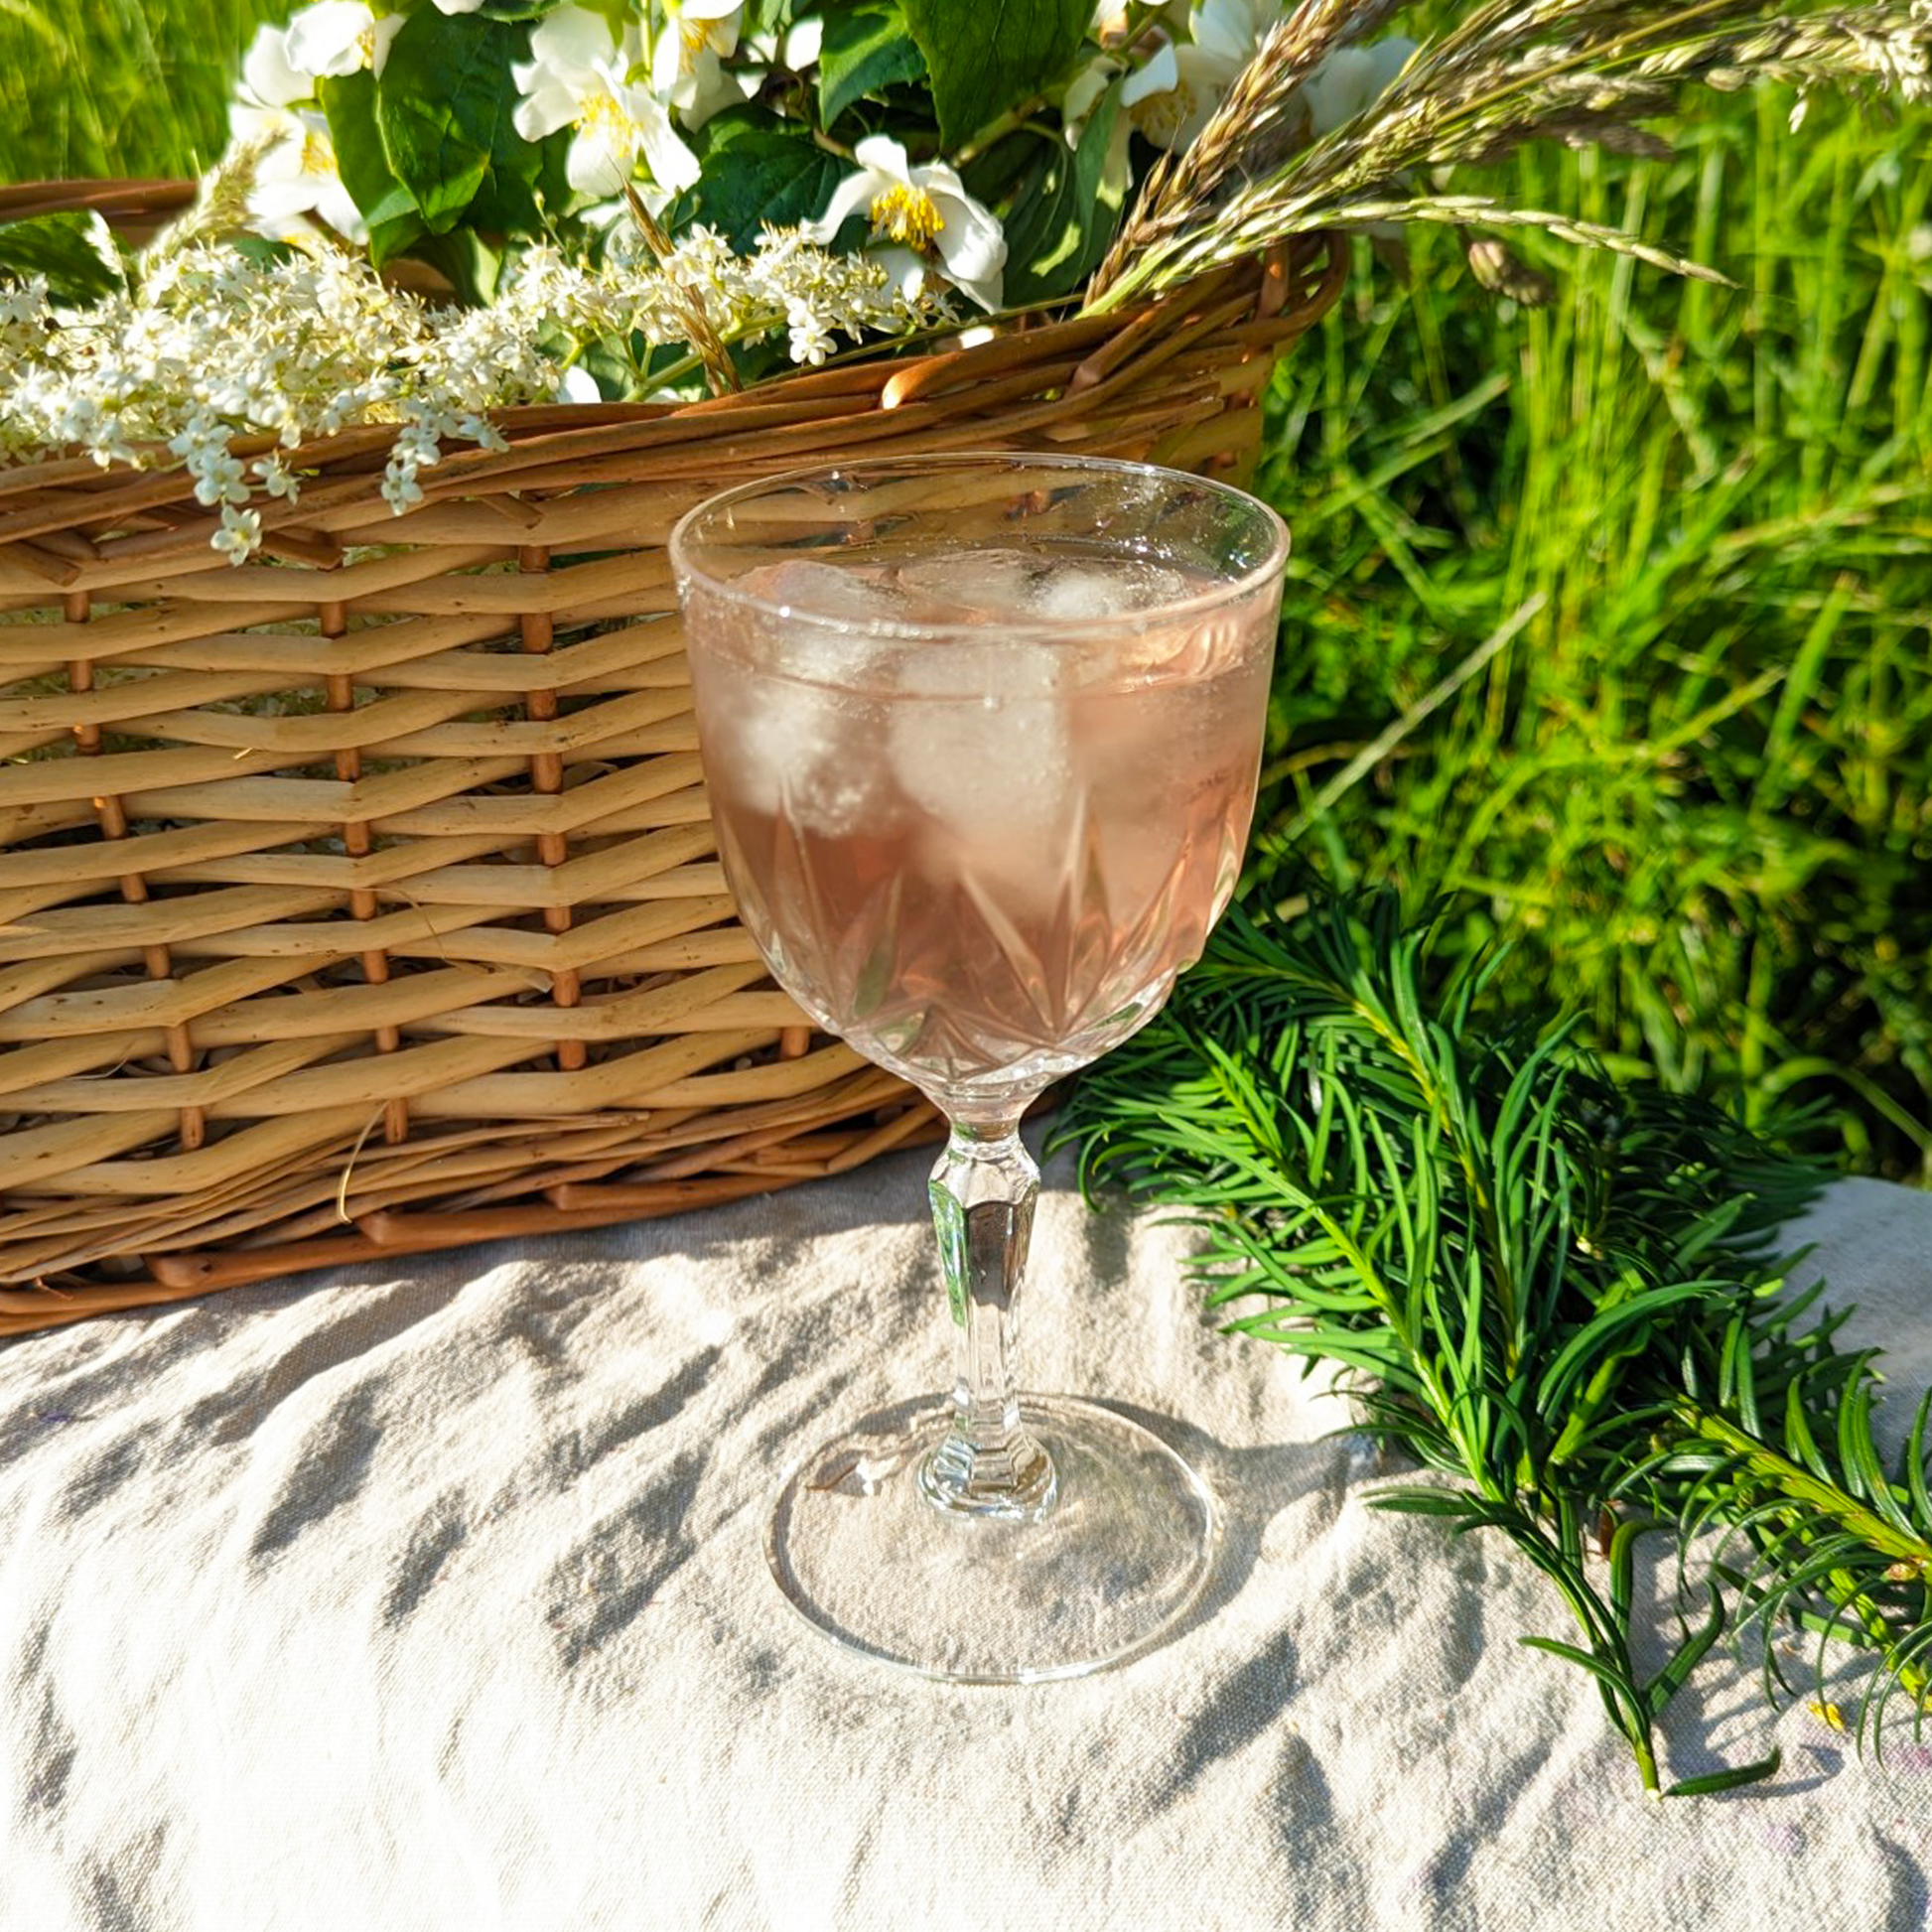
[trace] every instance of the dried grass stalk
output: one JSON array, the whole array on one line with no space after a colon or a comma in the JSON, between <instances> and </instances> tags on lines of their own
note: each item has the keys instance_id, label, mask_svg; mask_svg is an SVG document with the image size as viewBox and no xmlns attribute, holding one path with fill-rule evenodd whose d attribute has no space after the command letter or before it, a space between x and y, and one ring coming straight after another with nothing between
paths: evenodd
<instances>
[{"instance_id":1,"label":"dried grass stalk","mask_svg":"<svg viewBox=\"0 0 1932 1932\"><path fill-rule=\"evenodd\" d=\"M1713 272L1620 230L1590 226L1550 211L1507 207L1488 196L1443 193L1419 185L1450 165L1500 162L1533 140L1664 155L1668 144L1641 123L1672 113L1696 84L1727 89L1769 80L1807 91L1828 84L1871 98L1891 91L1910 101L1932 97L1932 10L1923 1L1780 12L1749 0L1490 0L1418 53L1373 108L1308 145L1298 144L1302 84L1334 49L1362 38L1388 15L1384 0L1308 0L1276 28L1187 155L1160 166L1088 290L1088 309L1105 313L1302 232L1414 220L1537 228L1577 243L1607 247L1684 274Z\"/></svg>"}]
</instances>

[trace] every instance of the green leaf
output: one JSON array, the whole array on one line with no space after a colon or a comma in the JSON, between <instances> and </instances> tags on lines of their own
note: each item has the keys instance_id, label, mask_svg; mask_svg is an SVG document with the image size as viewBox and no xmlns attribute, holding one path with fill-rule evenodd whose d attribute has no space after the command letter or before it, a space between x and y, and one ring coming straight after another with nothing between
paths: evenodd
<instances>
[{"instance_id":1,"label":"green leaf","mask_svg":"<svg viewBox=\"0 0 1932 1932\"><path fill-rule=\"evenodd\" d=\"M1794 1620L1824 1641L1840 1639L1876 1653L1879 1678L1859 1718L1875 1732L1891 1683L1917 1705L1932 1681L1925 1576L1932 1570L1932 1485L1924 1462L1932 1400L1918 1414L1898 1475L1888 1477L1869 1437L1874 1361L1835 1339L1842 1311L1805 1312L1817 1291L1777 1301L1738 1182L1773 1159L1748 1133L1689 1097L1617 1085L1542 1012L1495 1020L1475 1001L1481 966L1444 976L1393 895L1333 901L1310 891L1291 913L1274 881L1249 901L1285 909L1231 914L1162 1016L1129 1048L1082 1078L1063 1137L1081 1146L1084 1178L1105 1172L1210 1231L1195 1269L1213 1305L1264 1304L1228 1327L1341 1366L1362 1428L1476 1490L1401 1490L1366 1499L1458 1534L1496 1526L1565 1598L1585 1641L1522 1640L1589 1672L1652 1789L1656 1719L1726 1629ZM1646 1683L1632 1674L1636 1543L1650 1520L1679 1532L1679 1591L1694 1590L1685 1561L1692 1538L1722 1531L1712 1573L1735 1591L1734 1607L1708 1586L1708 1612ZM1607 1495L1630 1511L1611 1537L1606 1590L1589 1573L1582 1531ZM1680 1784L1679 1792L1726 1789L1768 1774L1769 1760ZM1761 1646L1767 1685L1784 1682L1776 1642Z\"/></svg>"},{"instance_id":2,"label":"green leaf","mask_svg":"<svg viewBox=\"0 0 1932 1932\"><path fill-rule=\"evenodd\" d=\"M466 223L444 234L419 236L410 251L413 256L438 270L449 282L460 300L467 307L486 306L493 296L502 265L501 258L475 229Z\"/></svg>"},{"instance_id":3,"label":"green leaf","mask_svg":"<svg viewBox=\"0 0 1932 1932\"><path fill-rule=\"evenodd\" d=\"M1370 1507L1388 1512L1457 1518L1480 1514L1480 1505L1472 1498L1452 1492L1405 1488L1384 1490L1370 1494L1366 1499Z\"/></svg>"},{"instance_id":4,"label":"green leaf","mask_svg":"<svg viewBox=\"0 0 1932 1932\"><path fill-rule=\"evenodd\" d=\"M92 304L121 287L121 280L108 265L90 238L88 217L78 213L58 213L23 219L0 226L0 276L24 280L36 276L45 277L51 299L66 304Z\"/></svg>"},{"instance_id":5,"label":"green leaf","mask_svg":"<svg viewBox=\"0 0 1932 1932\"><path fill-rule=\"evenodd\" d=\"M743 18L742 35L760 34L778 36L791 25L794 11L794 0L747 0Z\"/></svg>"},{"instance_id":6,"label":"green leaf","mask_svg":"<svg viewBox=\"0 0 1932 1932\"><path fill-rule=\"evenodd\" d=\"M573 130L565 128L534 144L517 134L507 114L500 123L489 166L464 216L464 224L490 235L543 234L549 231L545 209L561 210L573 201L566 170Z\"/></svg>"},{"instance_id":7,"label":"green leaf","mask_svg":"<svg viewBox=\"0 0 1932 1932\"><path fill-rule=\"evenodd\" d=\"M1707 1281L1689 1281L1644 1290L1606 1309L1570 1339L1541 1378L1537 1401L1545 1413L1564 1413L1572 1399L1572 1389L1590 1359L1613 1347L1629 1347L1631 1329L1638 1330L1638 1345L1647 1338L1643 1325L1654 1315L1680 1305L1701 1300L1708 1302L1722 1285Z\"/></svg>"},{"instance_id":8,"label":"green leaf","mask_svg":"<svg viewBox=\"0 0 1932 1932\"><path fill-rule=\"evenodd\" d=\"M300 251L287 242L253 234L244 234L232 237L227 244L238 254L260 267L269 268L297 259Z\"/></svg>"},{"instance_id":9,"label":"green leaf","mask_svg":"<svg viewBox=\"0 0 1932 1932\"><path fill-rule=\"evenodd\" d=\"M1653 1719L1659 1717L1670 1701L1688 1680L1692 1672L1725 1629L1725 1614L1722 1596L1716 1586L1709 1586L1710 1609L1706 1622L1696 1633L1689 1634L1676 1653L1642 1691L1645 1707Z\"/></svg>"},{"instance_id":10,"label":"green leaf","mask_svg":"<svg viewBox=\"0 0 1932 1932\"><path fill-rule=\"evenodd\" d=\"M786 224L812 219L822 212L846 168L839 158L821 149L807 131L751 104L719 114L706 124L695 144L703 171L698 186L680 196L669 216L673 232L693 222L704 222L720 230L741 252L754 246L763 223Z\"/></svg>"},{"instance_id":11,"label":"green leaf","mask_svg":"<svg viewBox=\"0 0 1932 1932\"><path fill-rule=\"evenodd\" d=\"M1036 162L1041 150L1041 130L1025 126L1007 132L976 153L958 170L966 193L989 208L1011 204L1023 178Z\"/></svg>"},{"instance_id":12,"label":"green leaf","mask_svg":"<svg viewBox=\"0 0 1932 1932\"><path fill-rule=\"evenodd\" d=\"M1560 1640L1526 1633L1516 1638L1520 1645L1548 1653L1570 1662L1590 1674L1613 1693L1628 1696L1632 1689L1626 1677L1613 1665L1576 1646Z\"/></svg>"},{"instance_id":13,"label":"green leaf","mask_svg":"<svg viewBox=\"0 0 1932 1932\"><path fill-rule=\"evenodd\" d=\"M903 0L905 17L930 76L941 141L948 150L958 147L1000 115L1033 97L1057 79L1079 49L1093 11L1089 0Z\"/></svg>"},{"instance_id":14,"label":"green leaf","mask_svg":"<svg viewBox=\"0 0 1932 1932\"><path fill-rule=\"evenodd\" d=\"M482 14L447 15L432 6L413 14L394 38L376 91L376 119L385 156L395 177L412 194L426 227L439 234L452 227L476 195L488 168L501 122L508 116L516 96L510 64L527 47L527 29L520 23L499 22Z\"/></svg>"},{"instance_id":15,"label":"green leaf","mask_svg":"<svg viewBox=\"0 0 1932 1932\"><path fill-rule=\"evenodd\" d=\"M1625 1623L1629 1621L1633 1595L1635 1543L1648 1526L1641 1518L1631 1518L1620 1522L1612 1535L1609 1554L1609 1579L1611 1603L1616 1616Z\"/></svg>"},{"instance_id":16,"label":"green leaf","mask_svg":"<svg viewBox=\"0 0 1932 1932\"><path fill-rule=\"evenodd\" d=\"M828 128L852 102L895 84L920 79L926 72L924 57L910 33L897 0L868 0L864 5L834 7L824 16L818 86L821 123Z\"/></svg>"},{"instance_id":17,"label":"green leaf","mask_svg":"<svg viewBox=\"0 0 1932 1932\"><path fill-rule=\"evenodd\" d=\"M1768 1756L1744 1765L1702 1775L1676 1782L1666 1788L1664 1796L1679 1797L1715 1794L1768 1778L1781 1768L1781 1751L1774 1748Z\"/></svg>"},{"instance_id":18,"label":"green leaf","mask_svg":"<svg viewBox=\"0 0 1932 1932\"><path fill-rule=\"evenodd\" d=\"M345 76L319 79L316 94L328 119L339 170L345 186L369 227L368 250L372 263L379 268L421 238L427 231L413 195L397 179L389 163L377 124L376 80L368 70Z\"/></svg>"},{"instance_id":19,"label":"green leaf","mask_svg":"<svg viewBox=\"0 0 1932 1932\"><path fill-rule=\"evenodd\" d=\"M490 236L542 233L541 211L530 182L519 169L508 169L492 166L485 174L476 194L466 209L462 226Z\"/></svg>"},{"instance_id":20,"label":"green leaf","mask_svg":"<svg viewBox=\"0 0 1932 1932\"><path fill-rule=\"evenodd\" d=\"M1925 1449L1928 1421L1932 1421L1932 1390L1928 1390L1916 1410L1908 1441L1901 1455L1901 1471L1920 1521L1932 1521L1932 1492L1928 1491L1925 1475Z\"/></svg>"},{"instance_id":21,"label":"green leaf","mask_svg":"<svg viewBox=\"0 0 1932 1932\"><path fill-rule=\"evenodd\" d=\"M1118 226L1132 180L1124 146L1115 151L1112 135L1120 104L1120 84L1104 92L1083 129L1078 150L1068 151L1061 141L1042 146L1042 154L1022 185L1007 231L1008 253L1004 300L1015 305L1053 300L1075 291L1096 269Z\"/></svg>"}]
</instances>

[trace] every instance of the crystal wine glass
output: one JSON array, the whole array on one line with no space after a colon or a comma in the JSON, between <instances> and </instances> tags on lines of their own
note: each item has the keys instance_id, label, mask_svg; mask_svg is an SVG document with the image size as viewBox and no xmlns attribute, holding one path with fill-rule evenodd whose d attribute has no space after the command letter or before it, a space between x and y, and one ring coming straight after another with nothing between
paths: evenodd
<instances>
[{"instance_id":1,"label":"crystal wine glass","mask_svg":"<svg viewBox=\"0 0 1932 1932\"><path fill-rule=\"evenodd\" d=\"M977 454L853 462L743 485L700 504L672 532L704 764L724 868L744 920L776 978L818 1024L928 1094L952 1128L929 1187L955 1347L955 1389L861 1419L803 1460L782 1485L766 1548L779 1587L813 1624L859 1651L938 1678L1001 1683L1076 1675L1145 1651L1183 1618L1206 1579L1218 1528L1208 1489L1161 1438L1113 1409L1075 1398L1021 1396L1015 1376L1016 1310L1039 1175L1017 1131L1024 1108L1050 1083L1127 1038L1155 1014L1231 897L1252 812L1288 536L1276 514L1231 486L1143 465L1044 455Z\"/></svg>"}]
</instances>

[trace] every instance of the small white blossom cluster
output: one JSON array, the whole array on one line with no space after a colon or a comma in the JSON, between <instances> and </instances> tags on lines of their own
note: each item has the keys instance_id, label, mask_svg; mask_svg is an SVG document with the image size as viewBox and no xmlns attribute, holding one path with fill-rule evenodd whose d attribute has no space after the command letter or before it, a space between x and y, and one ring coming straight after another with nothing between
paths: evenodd
<instances>
[{"instance_id":1,"label":"small white blossom cluster","mask_svg":"<svg viewBox=\"0 0 1932 1932\"><path fill-rule=\"evenodd\" d=\"M0 284L0 347L9 362L33 349L40 343L50 318L46 277L36 276L25 281Z\"/></svg>"},{"instance_id":2,"label":"small white blossom cluster","mask_svg":"<svg viewBox=\"0 0 1932 1932\"><path fill-rule=\"evenodd\" d=\"M956 318L944 295L921 283L895 275L890 264L871 256L830 254L805 227L765 227L756 253L739 257L717 232L700 226L689 229L660 267L660 299L669 300L667 282L700 300L715 331L725 340L755 342L784 331L793 363L819 365L835 347L835 335L856 343L870 336L897 336ZM672 306L653 319L664 337L678 336L677 310ZM650 336L649 324L635 324Z\"/></svg>"},{"instance_id":3,"label":"small white blossom cluster","mask_svg":"<svg viewBox=\"0 0 1932 1932\"><path fill-rule=\"evenodd\" d=\"M423 498L420 472L439 461L446 440L504 448L490 412L581 391L566 384L566 367L593 342L640 335L651 345L683 343L694 297L724 340L748 342L784 332L796 362L822 362L836 331L852 339L904 332L944 318L938 300L905 294L877 262L830 255L791 230L767 230L756 254L738 258L716 233L696 227L658 264L620 246L595 270L535 248L512 265L492 306L477 309L432 306L387 284L358 257L324 242L267 263L204 241L155 258L137 291L73 313L50 308L44 283L0 281L0 461L30 461L57 451L88 452L100 465L179 463L193 482L196 500L219 513L213 548L240 564L262 546L261 497L299 500L303 445L358 425L395 426L380 492L397 514ZM268 433L280 447L249 462L233 453L234 439Z\"/></svg>"},{"instance_id":4,"label":"small white blossom cluster","mask_svg":"<svg viewBox=\"0 0 1932 1932\"><path fill-rule=\"evenodd\" d=\"M794 0L783 32L756 28L743 0L563 0L543 10L528 38L528 58L511 64L513 133L531 145L567 131L566 179L582 212L598 223L623 194L638 194L654 215L704 177L692 137L717 115L759 99L774 75L808 83L821 55L828 0ZM355 242L367 238L364 216L346 191L320 96L324 83L366 70L381 80L396 37L422 0L313 0L281 26L263 25L249 51L230 120L235 141L258 155L247 207L263 234L292 239L318 222ZM1106 171L1125 182L1131 129L1169 150L1190 144L1288 7L1288 0L1096 0L1084 63L1039 105L1074 148L1103 93L1119 88ZM846 147L825 142L853 164L803 230L807 239L826 243L856 216L870 223L861 247L914 297L941 278L989 314L1003 307L1008 248L1003 220L971 195L944 155L914 163L902 141L879 132ZM1362 111L1403 66L1415 44L1401 38L1336 52L1303 86L1307 125L1317 135ZM798 359L814 361L828 351L823 315L807 302L786 323ZM483 0L433 0L444 15L476 11Z\"/></svg>"}]
</instances>

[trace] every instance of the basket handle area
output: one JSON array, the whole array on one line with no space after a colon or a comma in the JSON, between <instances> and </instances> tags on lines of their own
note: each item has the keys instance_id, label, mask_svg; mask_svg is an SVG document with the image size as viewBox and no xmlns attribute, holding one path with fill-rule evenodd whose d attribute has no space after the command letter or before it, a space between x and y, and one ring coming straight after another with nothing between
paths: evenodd
<instances>
[{"instance_id":1,"label":"basket handle area","mask_svg":"<svg viewBox=\"0 0 1932 1932\"><path fill-rule=\"evenodd\" d=\"M10 222L64 212L90 211L98 213L112 225L136 235L157 230L193 204L200 189L194 181L154 179L106 181L43 181L0 185L0 222Z\"/></svg>"}]
</instances>

